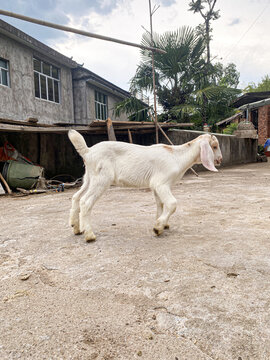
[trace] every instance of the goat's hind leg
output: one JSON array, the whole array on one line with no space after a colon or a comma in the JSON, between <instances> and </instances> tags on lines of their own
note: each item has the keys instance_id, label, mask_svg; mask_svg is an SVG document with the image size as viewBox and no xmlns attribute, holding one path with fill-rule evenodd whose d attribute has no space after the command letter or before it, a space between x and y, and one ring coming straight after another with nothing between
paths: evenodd
<instances>
[{"instance_id":1,"label":"goat's hind leg","mask_svg":"<svg viewBox=\"0 0 270 360\"><path fill-rule=\"evenodd\" d=\"M86 242L95 241L96 237L93 231L90 223L90 219L91 211L93 207L96 202L101 196L109 187L111 183L111 178L107 176L95 176L91 178L90 186L87 190L83 196L80 201L80 231L84 233Z\"/></svg>"},{"instance_id":2,"label":"goat's hind leg","mask_svg":"<svg viewBox=\"0 0 270 360\"><path fill-rule=\"evenodd\" d=\"M73 231L75 235L77 235L81 234L80 227L79 215L80 213L80 200L81 198L84 194L89 186L90 182L90 180L87 173L86 173L83 179L83 183L80 189L73 195L72 200L72 206L70 212L69 223L72 228L73 226Z\"/></svg>"}]
</instances>

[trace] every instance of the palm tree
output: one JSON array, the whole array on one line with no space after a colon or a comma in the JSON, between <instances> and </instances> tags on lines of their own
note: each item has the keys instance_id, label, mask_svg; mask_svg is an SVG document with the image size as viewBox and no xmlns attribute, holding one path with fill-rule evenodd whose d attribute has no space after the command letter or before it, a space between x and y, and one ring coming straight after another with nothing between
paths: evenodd
<instances>
[{"instance_id":1,"label":"palm tree","mask_svg":"<svg viewBox=\"0 0 270 360\"><path fill-rule=\"evenodd\" d=\"M175 105L185 102L189 95L193 91L194 85L192 82L192 78L196 72L199 72L203 65L202 55L204 51L204 42L202 37L197 35L195 31L189 27L184 27L172 32L167 32L161 35L153 33L153 42L149 33L144 33L141 44L145 46L153 46L166 51L166 54L155 54L154 60L156 87L160 104L163 106L164 110L168 110ZM132 93L136 93L144 91L153 91L152 68L152 53L147 50L141 50L142 60L138 67L135 75L132 79L130 89Z\"/></svg>"},{"instance_id":2,"label":"palm tree","mask_svg":"<svg viewBox=\"0 0 270 360\"><path fill-rule=\"evenodd\" d=\"M156 91L160 105L162 105L164 111L163 120L169 119L182 122L186 120L189 122L191 117L196 118L201 125L205 122L214 122L219 111L216 105L219 104L221 109L228 107L229 101L238 91L230 88L221 80L221 75L224 70L222 66L218 68L211 64L209 66L203 56L205 49L205 42L202 36L196 31L189 27L181 27L177 31L167 32L161 35L153 33L153 42L149 33L144 33L141 44L145 46L153 46L165 50L165 54L156 53L154 57ZM135 75L131 80L130 91L135 96L140 93L153 91L152 58L152 53L147 50L141 50L142 59L136 71ZM122 112L127 109L134 119L132 112L137 113L138 109L137 103L133 98L125 102L118 105L118 111ZM147 113L140 111L140 116ZM219 79L217 79L217 73L219 73Z\"/></svg>"}]
</instances>

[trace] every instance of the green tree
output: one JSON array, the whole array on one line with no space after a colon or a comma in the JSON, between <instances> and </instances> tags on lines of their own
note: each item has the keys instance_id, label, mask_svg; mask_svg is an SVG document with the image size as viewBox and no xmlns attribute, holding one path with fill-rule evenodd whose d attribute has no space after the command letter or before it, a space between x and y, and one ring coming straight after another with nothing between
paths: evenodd
<instances>
[{"instance_id":1,"label":"green tree","mask_svg":"<svg viewBox=\"0 0 270 360\"><path fill-rule=\"evenodd\" d=\"M259 92L270 91L270 79L269 75L267 75L263 77L260 82L256 85L254 82L249 84L243 91L244 93L249 92Z\"/></svg>"},{"instance_id":2,"label":"green tree","mask_svg":"<svg viewBox=\"0 0 270 360\"><path fill-rule=\"evenodd\" d=\"M210 24L212 20L216 20L220 17L219 12L214 10L215 5L217 0L192 0L189 4L189 11L193 11L193 13L200 13L204 21L204 24L198 26L197 31L205 38L206 48L206 59L207 65L210 65L211 60L210 59L210 47L211 35L212 29Z\"/></svg>"},{"instance_id":3,"label":"green tree","mask_svg":"<svg viewBox=\"0 0 270 360\"><path fill-rule=\"evenodd\" d=\"M198 36L192 27L183 27L177 30L160 35L155 33L153 35L153 44L149 33L143 34L142 45L149 46L153 45L158 48L165 50L165 54L156 53L154 58L155 70L156 89L159 100L165 111L169 111L172 107L186 102L193 91L195 85L193 80L194 74L198 73L202 70L204 63L202 56L204 49L204 42L201 36ZM132 93L139 93L145 91L153 91L152 62L152 54L147 50L142 50L142 61L138 67L135 75L132 79L130 89Z\"/></svg>"},{"instance_id":4,"label":"green tree","mask_svg":"<svg viewBox=\"0 0 270 360\"><path fill-rule=\"evenodd\" d=\"M151 117L150 119L149 114L150 107L146 104L138 99L134 96L131 97L120 102L116 104L114 108L114 112L115 116L119 116L123 113L127 114L130 121L151 121Z\"/></svg>"},{"instance_id":5,"label":"green tree","mask_svg":"<svg viewBox=\"0 0 270 360\"><path fill-rule=\"evenodd\" d=\"M212 125L218 120L231 115L231 110L229 104L239 91L236 89L239 79L239 75L234 64L230 64L225 68L220 62L214 65L210 64L207 75L205 73L205 66L207 65L203 57L205 46L204 40L194 29L187 27L183 27L176 31L172 32L167 32L162 35L154 34L154 46L165 50L166 54L155 54L154 60L155 64L156 91L158 96L158 100L164 111L160 119L181 122L186 122L195 121L200 129L205 121ZM130 91L135 95L145 92L150 92L153 90L152 69L152 53L146 50L142 50L142 60L138 67L134 77L131 80ZM130 100L118 108L123 112L126 108L130 114L132 108L133 102ZM152 42L149 34L144 34L142 44L146 46L151 46Z\"/></svg>"}]
</instances>

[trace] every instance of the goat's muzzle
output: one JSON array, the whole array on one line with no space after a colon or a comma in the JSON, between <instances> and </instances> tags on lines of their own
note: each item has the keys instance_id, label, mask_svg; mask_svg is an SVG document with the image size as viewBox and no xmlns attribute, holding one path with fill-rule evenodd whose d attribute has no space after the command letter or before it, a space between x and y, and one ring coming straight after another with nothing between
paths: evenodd
<instances>
[{"instance_id":1,"label":"goat's muzzle","mask_svg":"<svg viewBox=\"0 0 270 360\"><path fill-rule=\"evenodd\" d=\"M217 160L216 158L214 162L215 164L216 165L221 165L222 160L222 156L218 157Z\"/></svg>"}]
</instances>

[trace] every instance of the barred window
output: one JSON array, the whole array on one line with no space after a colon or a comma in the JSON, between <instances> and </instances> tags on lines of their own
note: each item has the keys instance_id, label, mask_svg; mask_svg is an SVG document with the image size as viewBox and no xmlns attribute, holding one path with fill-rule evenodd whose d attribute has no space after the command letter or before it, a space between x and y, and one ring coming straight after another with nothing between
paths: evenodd
<instances>
[{"instance_id":1,"label":"barred window","mask_svg":"<svg viewBox=\"0 0 270 360\"><path fill-rule=\"evenodd\" d=\"M98 91L95 91L95 115L97 120L106 120L108 116L107 97L108 96Z\"/></svg>"},{"instance_id":2,"label":"barred window","mask_svg":"<svg viewBox=\"0 0 270 360\"><path fill-rule=\"evenodd\" d=\"M0 58L0 84L5 86L9 86L9 62L6 60L2 58Z\"/></svg>"},{"instance_id":3,"label":"barred window","mask_svg":"<svg viewBox=\"0 0 270 360\"><path fill-rule=\"evenodd\" d=\"M33 60L34 64L34 79L35 93L35 97L54 102L59 103L60 101L60 70L55 66L50 64L34 58Z\"/></svg>"}]
</instances>

